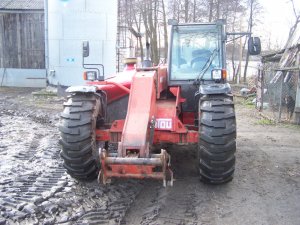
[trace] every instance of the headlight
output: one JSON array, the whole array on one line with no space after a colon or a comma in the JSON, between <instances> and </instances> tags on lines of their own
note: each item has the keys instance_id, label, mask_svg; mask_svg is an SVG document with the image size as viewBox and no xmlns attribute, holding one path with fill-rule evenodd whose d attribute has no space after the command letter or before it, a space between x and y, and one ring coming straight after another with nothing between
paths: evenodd
<instances>
[{"instance_id":1,"label":"headlight","mask_svg":"<svg viewBox=\"0 0 300 225\"><path fill-rule=\"evenodd\" d=\"M84 80L88 80L93 81L97 79L97 72L95 71L88 71L84 72Z\"/></svg>"},{"instance_id":2,"label":"headlight","mask_svg":"<svg viewBox=\"0 0 300 225\"><path fill-rule=\"evenodd\" d=\"M212 79L214 80L218 80L222 79L222 70L220 69L216 69L218 70L212 70Z\"/></svg>"},{"instance_id":3,"label":"headlight","mask_svg":"<svg viewBox=\"0 0 300 225\"><path fill-rule=\"evenodd\" d=\"M227 74L227 73L225 69L214 69L213 71L212 69L211 75L213 80L219 80L224 79L225 81Z\"/></svg>"}]
</instances>

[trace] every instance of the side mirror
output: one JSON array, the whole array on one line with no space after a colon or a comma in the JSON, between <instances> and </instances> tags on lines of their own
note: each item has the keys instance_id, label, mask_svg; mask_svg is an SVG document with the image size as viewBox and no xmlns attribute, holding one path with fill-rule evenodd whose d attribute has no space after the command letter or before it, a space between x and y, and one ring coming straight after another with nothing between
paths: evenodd
<instances>
[{"instance_id":1,"label":"side mirror","mask_svg":"<svg viewBox=\"0 0 300 225\"><path fill-rule=\"evenodd\" d=\"M259 55L261 52L261 42L259 37L250 37L248 41L248 50L250 55Z\"/></svg>"},{"instance_id":2,"label":"side mirror","mask_svg":"<svg viewBox=\"0 0 300 225\"><path fill-rule=\"evenodd\" d=\"M89 56L89 42L87 41L83 41L82 53L84 58Z\"/></svg>"}]
</instances>

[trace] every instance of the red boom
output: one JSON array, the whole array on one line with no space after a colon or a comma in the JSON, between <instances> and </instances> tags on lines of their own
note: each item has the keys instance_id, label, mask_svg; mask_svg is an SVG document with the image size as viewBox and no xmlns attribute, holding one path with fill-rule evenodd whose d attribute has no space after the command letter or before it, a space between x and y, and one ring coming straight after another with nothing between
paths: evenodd
<instances>
[{"instance_id":1,"label":"red boom","mask_svg":"<svg viewBox=\"0 0 300 225\"><path fill-rule=\"evenodd\" d=\"M100 152L101 164L101 171L99 177L103 183L106 183L108 178L113 177L152 178L163 179L165 186L168 180L172 183L173 172L169 169L170 161L170 157L166 151L162 149L161 154L150 154L149 145L161 143L187 143L189 144L198 142L198 133L194 128L192 124L189 124L190 129L186 128L182 121L186 121L190 123L194 118L194 113L181 114L180 105L185 101L180 95L180 87L170 87L167 91L167 73L166 68L153 68L145 70L131 71L123 72L127 75L121 73L118 77L112 78L102 82L91 82L88 84L97 85L98 90L106 91L109 103L129 93L129 99L126 120L115 120L109 129L96 131L98 141L106 141L119 142L118 154L111 155L104 149ZM162 96L162 92L170 91L175 97L169 100ZM120 75L124 75L123 79ZM183 120L178 117L183 117Z\"/></svg>"}]
</instances>

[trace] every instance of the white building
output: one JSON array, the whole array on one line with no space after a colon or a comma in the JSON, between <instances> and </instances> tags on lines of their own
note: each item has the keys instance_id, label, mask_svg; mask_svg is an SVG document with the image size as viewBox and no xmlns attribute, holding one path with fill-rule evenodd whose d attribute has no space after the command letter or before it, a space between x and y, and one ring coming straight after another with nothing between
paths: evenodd
<instances>
[{"instance_id":1,"label":"white building","mask_svg":"<svg viewBox=\"0 0 300 225\"><path fill-rule=\"evenodd\" d=\"M74 85L81 85L85 83L82 75L83 71L82 60L82 41L89 41L90 45L90 56L86 59L86 63L97 64L103 64L105 69L105 76L108 77L115 73L116 69L116 45L117 23L117 0L45 0L46 21L49 21L46 25L46 42L46 66L48 70L48 79L50 84L55 85L69 86Z\"/></svg>"}]
</instances>

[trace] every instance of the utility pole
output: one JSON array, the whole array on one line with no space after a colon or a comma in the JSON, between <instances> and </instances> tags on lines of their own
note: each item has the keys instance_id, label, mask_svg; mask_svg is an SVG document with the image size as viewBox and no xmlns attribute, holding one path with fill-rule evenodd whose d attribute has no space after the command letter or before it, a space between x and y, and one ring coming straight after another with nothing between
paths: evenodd
<instances>
[{"instance_id":1,"label":"utility pole","mask_svg":"<svg viewBox=\"0 0 300 225\"><path fill-rule=\"evenodd\" d=\"M240 46L239 51L239 63L238 70L239 68L237 79L237 84L239 84L241 80L242 68L242 64L243 52L242 37L241 35L240 39L239 48ZM242 16L241 14L240 23L240 32L242 32Z\"/></svg>"},{"instance_id":2,"label":"utility pole","mask_svg":"<svg viewBox=\"0 0 300 225\"><path fill-rule=\"evenodd\" d=\"M253 20L253 8L254 0L251 0L250 7L250 11L249 26L248 32L250 33L249 37L250 39L252 34ZM244 72L244 76L243 80L245 84L247 80L247 70L249 61L249 57L250 57L249 51L247 51L246 59L245 64Z\"/></svg>"},{"instance_id":3,"label":"utility pole","mask_svg":"<svg viewBox=\"0 0 300 225\"><path fill-rule=\"evenodd\" d=\"M298 80L296 92L295 111L294 109L294 112L295 113L294 120L295 124L300 125L300 69L297 71L298 75ZM298 53L296 61L296 65L297 65L299 69L300 67L300 53Z\"/></svg>"}]
</instances>

